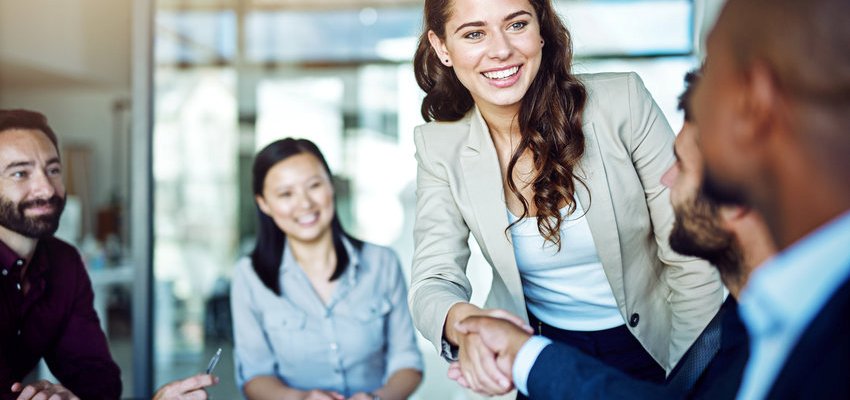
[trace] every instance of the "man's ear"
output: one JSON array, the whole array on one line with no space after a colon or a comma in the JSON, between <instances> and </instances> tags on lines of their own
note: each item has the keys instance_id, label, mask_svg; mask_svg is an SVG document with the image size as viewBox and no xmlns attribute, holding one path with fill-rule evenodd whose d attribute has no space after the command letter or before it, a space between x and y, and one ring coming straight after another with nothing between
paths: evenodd
<instances>
[{"instance_id":1,"label":"man's ear","mask_svg":"<svg viewBox=\"0 0 850 400\"><path fill-rule=\"evenodd\" d=\"M433 30L428 30L428 37L430 44L432 48L435 52L441 63L442 63L448 67L451 67L452 63L449 54L448 50L445 44Z\"/></svg>"},{"instance_id":2,"label":"man's ear","mask_svg":"<svg viewBox=\"0 0 850 400\"><path fill-rule=\"evenodd\" d=\"M767 135L772 131L771 127L775 122L775 115L779 101L780 94L776 82L775 76L770 68L762 62L758 61L754 61L747 71L747 88L745 94L745 109L742 111L747 114L752 125L750 131L754 133L754 138L764 144L765 135Z\"/></svg>"}]
</instances>

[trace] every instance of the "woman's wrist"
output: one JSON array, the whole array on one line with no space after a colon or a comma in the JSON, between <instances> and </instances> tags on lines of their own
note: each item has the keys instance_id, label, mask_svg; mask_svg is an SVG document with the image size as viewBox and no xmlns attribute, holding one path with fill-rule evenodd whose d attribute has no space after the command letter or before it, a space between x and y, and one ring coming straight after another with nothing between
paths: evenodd
<instances>
[{"instance_id":1,"label":"woman's wrist","mask_svg":"<svg viewBox=\"0 0 850 400\"><path fill-rule=\"evenodd\" d=\"M447 314L443 333L444 337L450 344L459 345L462 334L455 329L455 324L472 315L480 314L482 310L478 307L469 303L465 303L457 303L451 306Z\"/></svg>"}]
</instances>

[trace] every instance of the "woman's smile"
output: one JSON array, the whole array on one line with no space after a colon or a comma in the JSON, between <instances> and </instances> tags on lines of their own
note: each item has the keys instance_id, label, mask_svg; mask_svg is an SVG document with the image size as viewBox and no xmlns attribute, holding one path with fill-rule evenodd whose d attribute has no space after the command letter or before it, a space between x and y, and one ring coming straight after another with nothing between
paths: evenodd
<instances>
[{"instance_id":1,"label":"woman's smile","mask_svg":"<svg viewBox=\"0 0 850 400\"><path fill-rule=\"evenodd\" d=\"M520 76L521 65L516 65L514 66L483 72L480 74L490 81L490 84L497 87L508 87L514 85L519 80Z\"/></svg>"}]
</instances>

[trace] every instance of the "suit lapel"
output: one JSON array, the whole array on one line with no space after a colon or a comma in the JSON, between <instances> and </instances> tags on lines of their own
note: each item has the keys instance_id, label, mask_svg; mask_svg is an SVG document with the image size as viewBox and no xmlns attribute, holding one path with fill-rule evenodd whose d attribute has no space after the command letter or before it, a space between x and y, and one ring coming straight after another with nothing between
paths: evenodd
<instances>
[{"instance_id":1,"label":"suit lapel","mask_svg":"<svg viewBox=\"0 0 850 400\"><path fill-rule=\"evenodd\" d=\"M579 169L576 174L580 177L587 187L577 182L576 190L579 200L586 211L587 220L602 264L618 304L625 304L625 295L623 283L622 257L616 219L607 175L596 136L593 123L586 123L583 127L585 138L585 152L579 164Z\"/></svg>"},{"instance_id":2,"label":"suit lapel","mask_svg":"<svg viewBox=\"0 0 850 400\"><path fill-rule=\"evenodd\" d=\"M495 271L503 281L514 299L524 299L522 287L509 232L504 231L508 225L507 212L499 164L495 148L484 121L476 107L472 113L468 140L466 146L461 152L461 162L464 180L475 217L478 230L483 243L479 243L484 251L489 255ZM517 304L517 306L524 309L524 304Z\"/></svg>"},{"instance_id":3,"label":"suit lapel","mask_svg":"<svg viewBox=\"0 0 850 400\"><path fill-rule=\"evenodd\" d=\"M848 278L830 298L805 329L785 360L770 389L770 393L767 398L775 399L782 398L848 398L850 394L850 385L845 384L850 362L850 324L847 317L850 313L850 278Z\"/></svg>"}]
</instances>

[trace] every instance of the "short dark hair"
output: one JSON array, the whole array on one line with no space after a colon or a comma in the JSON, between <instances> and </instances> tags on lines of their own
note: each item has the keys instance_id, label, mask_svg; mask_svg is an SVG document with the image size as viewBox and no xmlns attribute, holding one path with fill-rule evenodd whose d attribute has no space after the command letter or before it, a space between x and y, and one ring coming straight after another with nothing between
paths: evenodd
<instances>
[{"instance_id":1,"label":"short dark hair","mask_svg":"<svg viewBox=\"0 0 850 400\"><path fill-rule=\"evenodd\" d=\"M697 69L687 72L684 79L685 83L685 89L678 99L678 109L684 112L684 120L687 122L693 122L692 118L691 99L698 80L700 79L701 73L699 69Z\"/></svg>"},{"instance_id":2,"label":"short dark hair","mask_svg":"<svg viewBox=\"0 0 850 400\"><path fill-rule=\"evenodd\" d=\"M38 130L43 132L55 146L57 150L59 149L57 136L49 125L46 116L39 112L23 109L0 109L0 132L15 129L23 129Z\"/></svg>"}]
</instances>

